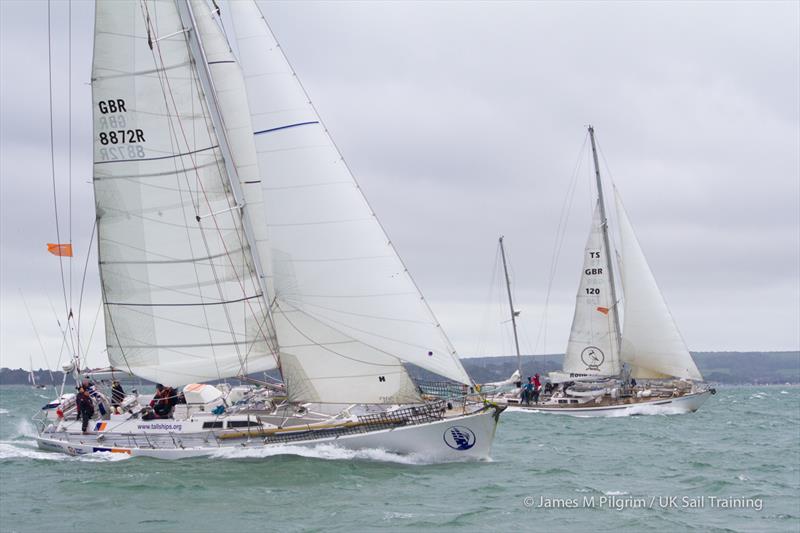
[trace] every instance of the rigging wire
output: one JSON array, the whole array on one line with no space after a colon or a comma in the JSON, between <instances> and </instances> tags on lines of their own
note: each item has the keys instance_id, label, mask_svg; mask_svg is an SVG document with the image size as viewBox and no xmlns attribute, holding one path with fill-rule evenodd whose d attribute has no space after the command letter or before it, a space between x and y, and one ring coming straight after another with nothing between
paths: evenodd
<instances>
[{"instance_id":1,"label":"rigging wire","mask_svg":"<svg viewBox=\"0 0 800 533\"><path fill-rule=\"evenodd\" d=\"M28 317L30 321L38 342L40 348L42 353L45 364L51 377L51 381L53 380L53 376L51 368L47 359L47 354L42 342L41 337L37 329L28 305L25 299L21 289L19 289L20 296L22 300Z\"/></svg>"},{"instance_id":2,"label":"rigging wire","mask_svg":"<svg viewBox=\"0 0 800 533\"><path fill-rule=\"evenodd\" d=\"M486 300L486 304L484 314L481 321L481 328L479 332L475 355L481 355L486 348L484 343L488 343L488 330L496 326L491 315L496 309L495 302L495 293L499 286L498 276L500 265L500 248L498 243L495 247L495 256L489 288Z\"/></svg>"},{"instance_id":3,"label":"rigging wire","mask_svg":"<svg viewBox=\"0 0 800 533\"><path fill-rule=\"evenodd\" d=\"M49 94L49 138L51 174L54 212L57 242L61 244L57 191L55 167L54 132L53 103L53 75L52 52L51 0L47 0L47 7L48 49L48 72ZM67 295L66 284L63 261L63 256L59 255L60 276L65 309L65 314L68 314L69 306Z\"/></svg>"},{"instance_id":4,"label":"rigging wire","mask_svg":"<svg viewBox=\"0 0 800 533\"><path fill-rule=\"evenodd\" d=\"M88 366L88 359L89 351L97 323L100 315L100 311L103 309L103 302L101 301L96 312L91 331L88 339L86 344L86 348L83 354L83 366ZM102 351L107 351L106 349Z\"/></svg>"},{"instance_id":5,"label":"rigging wire","mask_svg":"<svg viewBox=\"0 0 800 533\"><path fill-rule=\"evenodd\" d=\"M81 318L82 306L85 284L89 261L97 227L96 217L92 225L92 229L89 244L87 248L86 259L84 265L80 291L77 316L77 333L76 333L78 348L78 353L80 354L81 345L80 340L80 334Z\"/></svg>"},{"instance_id":6,"label":"rigging wire","mask_svg":"<svg viewBox=\"0 0 800 533\"><path fill-rule=\"evenodd\" d=\"M72 0L68 0L68 44L67 48L68 58L68 81L67 94L68 102L67 106L68 126L68 242L72 244L72 137L72 30ZM73 262L71 256L68 261L69 271L69 308L72 309L72 278Z\"/></svg>"},{"instance_id":7,"label":"rigging wire","mask_svg":"<svg viewBox=\"0 0 800 533\"><path fill-rule=\"evenodd\" d=\"M584 155L589 137L587 132L578 154L567 191L563 200L557 226L549 273L543 313L536 339L535 347L539 347L539 341L543 339L542 350L546 356L547 346L547 319L550 299L554 280L558 267L558 263L565 238L569 216L574 198L579 174L582 166Z\"/></svg>"}]
</instances>

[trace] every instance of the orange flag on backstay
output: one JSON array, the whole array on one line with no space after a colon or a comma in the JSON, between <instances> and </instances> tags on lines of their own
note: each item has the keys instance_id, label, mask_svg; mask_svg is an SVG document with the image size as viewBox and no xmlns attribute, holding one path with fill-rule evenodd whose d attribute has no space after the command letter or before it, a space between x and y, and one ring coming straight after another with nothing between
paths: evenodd
<instances>
[{"instance_id":1,"label":"orange flag on backstay","mask_svg":"<svg viewBox=\"0 0 800 533\"><path fill-rule=\"evenodd\" d=\"M603 307L598 307L595 309L605 315L608 315L609 311L609 308Z\"/></svg>"},{"instance_id":2,"label":"orange flag on backstay","mask_svg":"<svg viewBox=\"0 0 800 533\"><path fill-rule=\"evenodd\" d=\"M47 246L48 252L54 255L59 256L73 257L72 244L60 244L48 243Z\"/></svg>"}]
</instances>

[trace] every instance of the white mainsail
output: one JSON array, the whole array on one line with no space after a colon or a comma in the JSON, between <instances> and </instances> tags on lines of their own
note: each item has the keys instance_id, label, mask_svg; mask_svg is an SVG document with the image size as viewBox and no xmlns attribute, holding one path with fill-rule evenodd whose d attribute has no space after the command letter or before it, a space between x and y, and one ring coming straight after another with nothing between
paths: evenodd
<instances>
[{"instance_id":1,"label":"white mainsail","mask_svg":"<svg viewBox=\"0 0 800 533\"><path fill-rule=\"evenodd\" d=\"M621 255L624 266L621 273L622 286L624 293L624 323L622 339L621 359L631 365L631 376L639 378L658 378L675 377L697 380L703 379L690 354L658 287L632 228L617 190L614 187L614 193L619 227Z\"/></svg>"},{"instance_id":2,"label":"white mainsail","mask_svg":"<svg viewBox=\"0 0 800 533\"><path fill-rule=\"evenodd\" d=\"M618 348L618 335L612 313L616 311L615 304L612 300L610 286L610 274L606 266L609 259L604 243L599 201L595 208L590 232L585 249L583 269L576 299L575 312L563 366L564 373L587 374L607 376L620 374L620 367Z\"/></svg>"},{"instance_id":3,"label":"white mainsail","mask_svg":"<svg viewBox=\"0 0 800 533\"><path fill-rule=\"evenodd\" d=\"M281 368L292 400L363 403L412 401L418 397L402 363L406 361L465 384L472 383L453 348L399 258L322 123L254 2L248 0L229 4L241 65L244 73L259 164L268 236L259 246L268 248L271 309L280 346Z\"/></svg>"},{"instance_id":4,"label":"white mainsail","mask_svg":"<svg viewBox=\"0 0 800 533\"><path fill-rule=\"evenodd\" d=\"M94 179L100 267L103 288L108 356L112 365L148 379L176 385L234 376L274 368L277 363L268 346L267 311L243 228L241 211L234 198L208 107L187 43L187 35L174 0L97 2L93 72L94 146Z\"/></svg>"}]
</instances>

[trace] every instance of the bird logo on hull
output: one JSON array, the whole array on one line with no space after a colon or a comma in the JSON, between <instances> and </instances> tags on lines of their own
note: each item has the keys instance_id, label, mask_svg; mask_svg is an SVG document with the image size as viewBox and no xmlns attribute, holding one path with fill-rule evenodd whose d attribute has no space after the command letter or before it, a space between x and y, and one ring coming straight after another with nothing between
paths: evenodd
<instances>
[{"instance_id":1,"label":"bird logo on hull","mask_svg":"<svg viewBox=\"0 0 800 533\"><path fill-rule=\"evenodd\" d=\"M444 432L443 438L446 444L453 449L462 451L472 448L476 442L475 434L468 428L461 426L452 426Z\"/></svg>"}]
</instances>

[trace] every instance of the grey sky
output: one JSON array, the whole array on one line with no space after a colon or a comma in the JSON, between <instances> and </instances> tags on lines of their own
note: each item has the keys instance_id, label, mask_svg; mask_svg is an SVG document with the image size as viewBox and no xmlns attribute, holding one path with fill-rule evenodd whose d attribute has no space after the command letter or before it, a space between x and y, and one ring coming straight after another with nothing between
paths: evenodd
<instances>
[{"instance_id":1,"label":"grey sky","mask_svg":"<svg viewBox=\"0 0 800 533\"><path fill-rule=\"evenodd\" d=\"M490 288L498 234L505 234L512 262L525 352L562 352L567 338L590 213L590 180L584 160L550 299L546 347L538 337L558 217L589 122L595 125L600 145L655 274L691 350L799 349L800 345L800 6L797 2L619 3L378 3L262 3L264 13L376 211L461 355L495 354L510 349L497 285ZM46 2L2 2L1 130L2 155L2 301L0 366L27 366L29 352L36 367L45 365L17 290L25 294L53 367L58 357L60 335L48 297L64 319L57 259L45 252L45 242L56 242L49 158ZM72 83L67 78L67 2L53 2L56 173L62 233L68 232L67 87L72 87L72 149L73 305L75 309L92 220L90 74L93 4L74 1L72 9ZM82 336L87 339L99 301L97 267L91 259L83 308ZM90 351L90 363L104 364L101 322Z\"/></svg>"}]
</instances>

